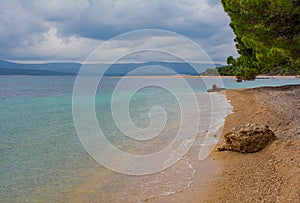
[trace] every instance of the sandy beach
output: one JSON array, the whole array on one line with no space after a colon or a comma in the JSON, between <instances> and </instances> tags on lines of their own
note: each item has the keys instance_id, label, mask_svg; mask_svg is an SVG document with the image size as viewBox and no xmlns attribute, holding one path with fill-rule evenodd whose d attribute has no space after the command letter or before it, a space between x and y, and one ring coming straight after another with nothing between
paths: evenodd
<instances>
[{"instance_id":1,"label":"sandy beach","mask_svg":"<svg viewBox=\"0 0 300 203\"><path fill-rule=\"evenodd\" d=\"M264 87L253 89L227 91L227 96L234 108L234 114L228 116L226 120L223 133L234 127L244 125L248 123L256 123L266 125L274 132L278 139L263 150L259 152L251 154L243 154L235 152L216 152L212 155L216 157L221 161L224 168L220 179L213 187L219 192L214 193L214 200L221 202L300 202L300 189L299 185L300 179L300 129L299 125L300 119L300 86L294 86L272 87Z\"/></svg>"},{"instance_id":2,"label":"sandy beach","mask_svg":"<svg viewBox=\"0 0 300 203\"><path fill-rule=\"evenodd\" d=\"M230 90L226 90L226 96L231 102L234 113L227 116L224 127L220 132L222 136L218 145L211 155L203 161L198 161L199 147L193 146L187 154L190 163L197 171L189 188L182 190L170 195L161 196L157 196L153 198L142 198L141 202L185 202L183 203L205 202L300 202L300 129L299 125L300 117L300 85L290 85L279 87L263 87L250 89ZM218 152L217 147L223 143L223 135L232 128L248 124L249 123L255 123L269 126L278 139L261 151L254 153L243 153L227 151ZM90 175L91 178L66 196L66 201L79 202L101 202L105 194L101 194L102 187L97 186L99 183L104 181L102 172ZM126 194L132 193L128 188L147 180L143 177L122 177L123 182L120 186L120 191L124 191L124 201L127 199ZM175 180L180 184L180 177L172 176L171 178ZM112 197L106 197L111 202L115 202ZM133 190L138 194L140 190L137 188ZM107 169L106 172L111 173Z\"/></svg>"},{"instance_id":3,"label":"sandy beach","mask_svg":"<svg viewBox=\"0 0 300 203\"><path fill-rule=\"evenodd\" d=\"M172 1L72 0L66 1L0 0L0 183L0 203L182 203L300 203L300 0L206 0Z\"/></svg>"},{"instance_id":4,"label":"sandy beach","mask_svg":"<svg viewBox=\"0 0 300 203\"><path fill-rule=\"evenodd\" d=\"M268 125L278 138L278 139L261 151L256 153L243 154L243 153L227 151L220 152L216 150L212 153L210 157L195 167L198 171L194 182L189 189L168 197L158 202L300 202L300 129L299 125L300 117L300 85L293 86L271 87L264 87L251 89L237 90L226 90L226 94L234 108L234 113L227 117L222 133L223 135L234 127L241 126L250 123L254 123Z\"/></svg>"}]
</instances>

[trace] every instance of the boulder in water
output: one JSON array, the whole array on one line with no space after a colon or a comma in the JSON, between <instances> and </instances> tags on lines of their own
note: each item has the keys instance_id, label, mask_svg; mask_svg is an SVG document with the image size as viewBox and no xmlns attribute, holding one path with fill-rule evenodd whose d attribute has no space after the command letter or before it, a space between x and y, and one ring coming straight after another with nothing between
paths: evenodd
<instances>
[{"instance_id":1,"label":"boulder in water","mask_svg":"<svg viewBox=\"0 0 300 203\"><path fill-rule=\"evenodd\" d=\"M207 92L218 92L224 90L226 90L226 88L217 87L216 83L215 85L214 83L212 86L212 89L208 89Z\"/></svg>"}]
</instances>

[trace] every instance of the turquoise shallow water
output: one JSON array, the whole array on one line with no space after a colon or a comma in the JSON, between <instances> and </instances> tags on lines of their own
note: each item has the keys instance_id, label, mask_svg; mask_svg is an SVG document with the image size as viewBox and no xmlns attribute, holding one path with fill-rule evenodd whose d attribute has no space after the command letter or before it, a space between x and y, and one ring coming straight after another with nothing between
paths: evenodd
<instances>
[{"instance_id":1,"label":"turquoise shallow water","mask_svg":"<svg viewBox=\"0 0 300 203\"><path fill-rule=\"evenodd\" d=\"M75 130L72 114L72 94L75 77L67 76L49 76L45 77L35 76L0 76L0 183L0 196L1 202L51 202L61 200L65 192L74 185L84 180L89 172L102 167L92 159L81 144ZM130 107L133 121L136 125L142 128L149 125L148 110L154 105L158 104L164 108L169 117L169 121L164 132L164 139L154 140L151 144L147 143L142 144L137 147L135 142L124 137L113 123L109 110L112 91L119 79L107 78L100 84L101 87L96 98L96 107L97 117L102 128L108 135L109 140L121 149L141 154L152 151L151 145L157 144L157 149L163 148L169 142L173 135L167 132L177 131L180 114L178 110L178 104L170 93L154 87L145 89L134 96ZM265 86L274 86L288 84L300 84L300 79L280 79L258 80L249 82L237 83L232 79L223 79L224 87L229 88L239 88ZM195 92L204 92L207 88L203 82L198 79L187 79ZM207 86L220 82L213 79L207 79ZM122 90L124 95L128 94L130 87L124 86ZM205 99L201 99L203 107L208 103ZM180 87L174 85L174 89L180 89ZM209 122L210 118L202 121ZM122 94L118 98L122 101Z\"/></svg>"}]
</instances>

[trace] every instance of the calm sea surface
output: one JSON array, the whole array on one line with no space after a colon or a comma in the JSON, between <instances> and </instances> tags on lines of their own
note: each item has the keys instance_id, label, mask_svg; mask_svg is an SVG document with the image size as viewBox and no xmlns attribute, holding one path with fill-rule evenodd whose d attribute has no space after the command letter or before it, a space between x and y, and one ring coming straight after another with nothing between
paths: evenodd
<instances>
[{"instance_id":1,"label":"calm sea surface","mask_svg":"<svg viewBox=\"0 0 300 203\"><path fill-rule=\"evenodd\" d=\"M72 95L75 77L68 76L0 76L0 202L46 202L63 201L65 195L77 185L85 181L93 172L104 170L86 151L80 142L75 129L72 114ZM168 120L161 134L162 138L153 140L149 143L138 144L122 135L115 124L110 109L113 89L120 79L106 77L100 82L95 101L97 118L100 125L110 142L125 151L141 154L152 152L151 146L155 145L158 151L169 143L178 129L180 122L180 106L172 93L179 91L184 91L176 82L172 84L171 92L158 87L152 86L143 88L133 96L129 108L132 121L137 127L144 128L150 125L148 113L152 106L160 105L168 116ZM227 113L231 111L229 105L221 102L223 106L211 110L211 98L204 91L214 83L222 85L218 79L208 79L204 82L199 79L187 79L199 101L199 112L202 117L199 132L216 131L224 121L225 113L217 113L225 108ZM166 181L163 172L157 175L155 181L149 179L136 182L144 190L139 195L145 199L154 195L167 195L189 186L196 171L188 164L188 160L182 159L178 165L185 171L190 171L190 173L180 174L178 168L168 173L182 176L181 185ZM104 186L99 181L97 194L102 197L95 198L104 202L110 200L117 202L121 202L122 189L117 187L118 182L122 183L122 175L111 173L103 178ZM232 79L222 79L224 87L232 89L249 87L272 86L291 84L300 84L300 79L278 79L258 80L249 82L237 83ZM121 90L116 99L120 100L131 92L131 86L121 86ZM140 201L134 194L131 201ZM127 79L134 83L142 79ZM155 185L159 185L159 190L155 190ZM116 199L110 199L113 193ZM120 197L114 194L119 191ZM156 80L167 80L165 79L152 79ZM212 138L211 142L217 141ZM216 99L223 99L217 96Z\"/></svg>"}]
</instances>

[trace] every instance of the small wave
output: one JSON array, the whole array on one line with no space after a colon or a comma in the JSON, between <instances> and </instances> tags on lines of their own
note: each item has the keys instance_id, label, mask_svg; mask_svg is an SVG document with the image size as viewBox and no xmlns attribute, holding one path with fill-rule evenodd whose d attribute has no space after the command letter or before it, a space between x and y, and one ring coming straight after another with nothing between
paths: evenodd
<instances>
[{"instance_id":1,"label":"small wave","mask_svg":"<svg viewBox=\"0 0 300 203\"><path fill-rule=\"evenodd\" d=\"M225 118L230 114L233 113L231 103L226 99L226 95L225 94L217 93L211 93L210 96L211 108L208 110L211 110L210 115L210 122L207 121L209 120L203 122L202 128L206 129L206 131L202 131L201 138L202 139L198 139L198 146L200 146L198 159L203 160L211 153L215 146L218 142L225 122ZM205 124L207 125L209 126L205 126ZM207 114L209 114L208 111Z\"/></svg>"},{"instance_id":2,"label":"small wave","mask_svg":"<svg viewBox=\"0 0 300 203\"><path fill-rule=\"evenodd\" d=\"M196 171L191 164L187 155L185 155L181 160L171 167L165 171L159 174L157 174L155 185L150 185L154 182L147 182L141 186L145 189L143 192L144 196L140 196L139 202L144 202L149 200L158 199L177 193L181 192L189 188L193 182L193 180L195 176ZM164 187L160 186L164 185Z\"/></svg>"}]
</instances>

